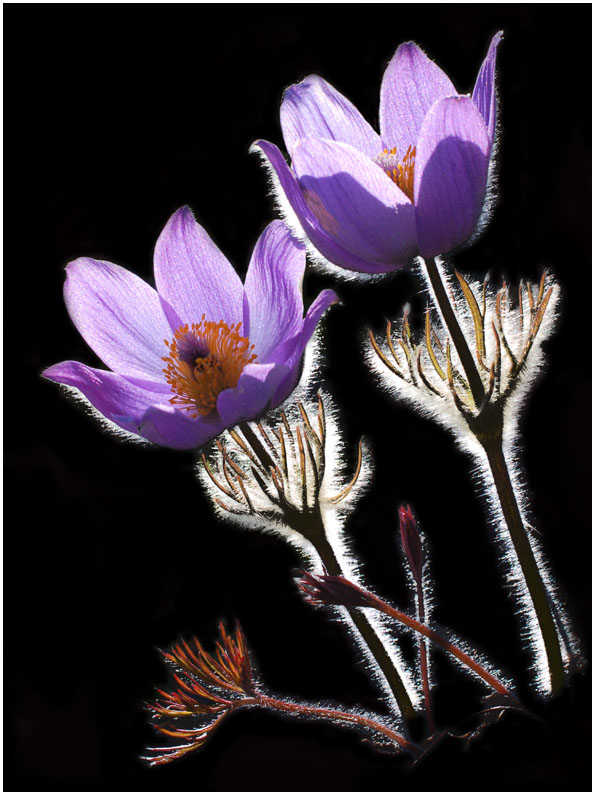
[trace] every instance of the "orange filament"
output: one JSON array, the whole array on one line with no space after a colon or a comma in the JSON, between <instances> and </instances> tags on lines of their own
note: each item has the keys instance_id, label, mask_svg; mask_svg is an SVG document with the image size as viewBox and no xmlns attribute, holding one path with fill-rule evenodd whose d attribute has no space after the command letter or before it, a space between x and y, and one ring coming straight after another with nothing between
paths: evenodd
<instances>
[{"instance_id":1,"label":"orange filament","mask_svg":"<svg viewBox=\"0 0 595 795\"><path fill-rule=\"evenodd\" d=\"M416 148L410 145L401 161L397 159L396 146L389 151L386 147L376 160L376 161L397 186L406 194L409 199L413 202L414 190L414 172L416 152Z\"/></svg>"},{"instance_id":2,"label":"orange filament","mask_svg":"<svg viewBox=\"0 0 595 795\"><path fill-rule=\"evenodd\" d=\"M164 340L170 355L162 357L167 366L163 371L174 395L169 399L172 404L189 412L192 417L206 416L215 409L218 396L223 390L236 387L244 366L257 359L248 338L240 336L241 322L230 326L222 320L218 322L206 321L204 314L200 323L184 324L174 334L174 338L171 342Z\"/></svg>"}]
</instances>

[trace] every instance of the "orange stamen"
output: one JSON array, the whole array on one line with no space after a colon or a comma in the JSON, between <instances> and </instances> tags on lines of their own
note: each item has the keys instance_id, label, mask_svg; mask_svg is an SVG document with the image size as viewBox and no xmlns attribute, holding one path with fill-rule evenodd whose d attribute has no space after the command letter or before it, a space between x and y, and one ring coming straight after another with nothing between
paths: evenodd
<instances>
[{"instance_id":1,"label":"orange stamen","mask_svg":"<svg viewBox=\"0 0 595 795\"><path fill-rule=\"evenodd\" d=\"M206 321L204 314L200 323L184 324L174 334L174 338L171 342L164 340L170 355L162 357L167 366L163 371L174 395L170 399L170 403L189 412L192 417L206 416L215 409L218 396L223 390L236 387L244 367L256 359L256 354L252 352L254 347L247 338L240 335L241 322L231 326L223 321Z\"/></svg>"},{"instance_id":2,"label":"orange stamen","mask_svg":"<svg viewBox=\"0 0 595 795\"><path fill-rule=\"evenodd\" d=\"M389 151L386 147L376 160L383 169L387 175L406 195L413 203L414 187L414 172L416 152L416 148L410 145L407 150L403 158L400 162L396 156L396 146Z\"/></svg>"}]
</instances>

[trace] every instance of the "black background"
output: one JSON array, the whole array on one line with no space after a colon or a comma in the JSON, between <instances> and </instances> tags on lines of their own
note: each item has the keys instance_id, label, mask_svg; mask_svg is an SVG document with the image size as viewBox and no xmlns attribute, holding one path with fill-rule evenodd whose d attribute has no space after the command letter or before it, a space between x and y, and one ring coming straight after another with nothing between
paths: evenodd
<instances>
[{"instance_id":1,"label":"black background","mask_svg":"<svg viewBox=\"0 0 595 795\"><path fill-rule=\"evenodd\" d=\"M5 683L6 713L5 790L421 790L588 790L590 738L588 674L576 676L564 698L544 708L529 699L512 606L505 596L481 497L470 485L470 465L447 433L385 397L363 365L358 340L366 324L379 330L410 298L419 312L418 281L407 273L375 286L334 285L345 303L326 318L326 386L341 407L344 432L354 448L360 433L370 438L377 467L373 484L347 528L373 587L401 606L408 601L396 543L396 509L401 500L413 504L430 540L437 599L436 619L482 648L521 681L521 691L545 723L509 716L466 753L454 742L445 744L427 764L412 772L405 760L379 755L349 731L254 713L236 714L200 753L163 769L147 770L137 759L153 737L140 704L165 675L157 650L181 633L195 633L209 644L219 619L240 618L265 681L279 694L375 708L375 690L354 663L341 629L301 601L289 576L297 558L282 542L216 521L192 473L192 455L117 443L63 399L58 389L38 376L43 368L66 358L98 363L71 325L62 301L63 266L82 254L112 260L151 280L152 247L171 212L187 202L243 276L256 237L273 215L264 173L248 147L259 136L281 144L278 110L284 86L318 72L345 93L376 124L380 76L399 42L413 38L446 69L460 91L470 91L493 32L505 30L498 63L502 126L499 206L485 236L456 260L461 270L537 279L544 265L552 268L563 284L564 299L558 333L547 345L549 368L531 396L523 416L524 458L536 524L589 654L590 594L589 492L590 384L590 5L356 5L57 5L6 6L5 433ZM443 726L475 709L480 691L437 655L437 717ZM308 302L333 280L310 272L304 285Z\"/></svg>"}]
</instances>

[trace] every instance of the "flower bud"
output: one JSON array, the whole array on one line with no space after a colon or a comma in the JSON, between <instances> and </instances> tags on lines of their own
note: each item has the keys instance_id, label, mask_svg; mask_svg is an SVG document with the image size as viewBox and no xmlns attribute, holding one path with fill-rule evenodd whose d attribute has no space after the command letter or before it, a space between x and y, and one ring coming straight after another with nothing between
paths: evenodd
<instances>
[{"instance_id":1,"label":"flower bud","mask_svg":"<svg viewBox=\"0 0 595 795\"><path fill-rule=\"evenodd\" d=\"M399 507L399 514L401 541L403 548L413 575L416 582L420 582L422 577L423 561L424 557L422 544L416 520L411 508L408 504L405 508L403 505Z\"/></svg>"}]
</instances>

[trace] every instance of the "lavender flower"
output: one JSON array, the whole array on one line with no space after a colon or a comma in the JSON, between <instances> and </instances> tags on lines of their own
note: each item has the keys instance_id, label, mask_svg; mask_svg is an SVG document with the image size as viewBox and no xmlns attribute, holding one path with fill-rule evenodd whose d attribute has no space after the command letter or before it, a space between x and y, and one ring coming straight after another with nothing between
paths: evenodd
<instances>
[{"instance_id":1,"label":"lavender flower","mask_svg":"<svg viewBox=\"0 0 595 795\"><path fill-rule=\"evenodd\" d=\"M301 287L305 266L305 252L279 220L270 224L257 241L244 283L186 206L171 217L157 242L154 261L156 291L134 274L117 265L88 258L80 258L68 265L64 295L69 314L83 338L111 370L97 369L75 361L62 362L47 369L43 375L56 382L76 389L105 417L121 429L167 447L186 450L201 446L226 428L254 418L285 400L298 382L302 355L322 314L337 298L332 289L321 292L304 317Z\"/></svg>"},{"instance_id":2,"label":"lavender flower","mask_svg":"<svg viewBox=\"0 0 595 795\"><path fill-rule=\"evenodd\" d=\"M445 253L464 243L476 228L484 203L496 126L495 64L497 48L503 34L495 34L470 97L459 94L446 74L412 42L401 44L386 69L380 92L380 135L368 123L350 101L319 76L312 75L286 89L280 113L284 142L292 161L291 169L276 145L260 139L254 145L269 165L280 205L299 236L308 240L317 259L355 271L381 274L406 264L419 253L426 258Z\"/></svg>"}]
</instances>

